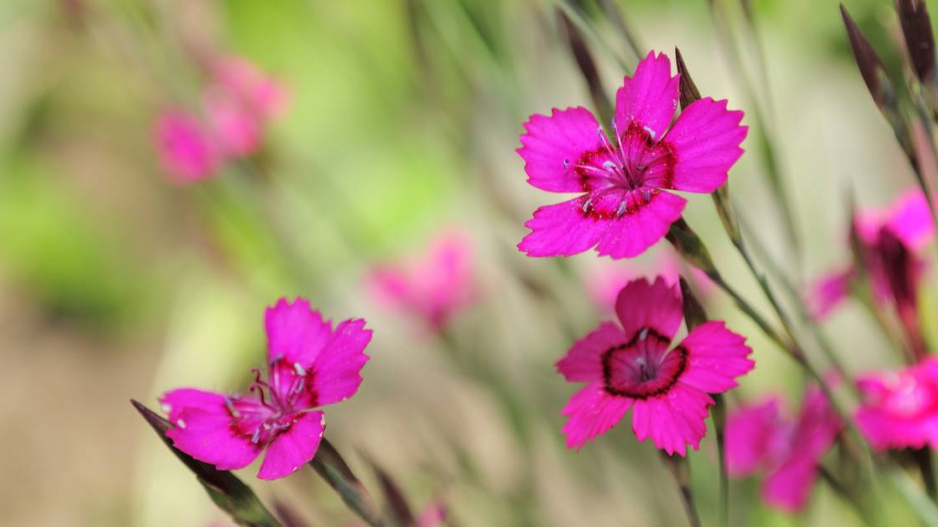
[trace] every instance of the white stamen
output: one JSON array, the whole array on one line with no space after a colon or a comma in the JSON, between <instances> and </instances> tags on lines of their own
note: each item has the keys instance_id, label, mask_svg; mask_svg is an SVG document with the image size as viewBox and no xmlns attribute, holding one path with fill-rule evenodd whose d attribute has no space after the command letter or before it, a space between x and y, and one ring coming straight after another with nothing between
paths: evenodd
<instances>
[{"instance_id":1,"label":"white stamen","mask_svg":"<svg viewBox=\"0 0 938 527\"><path fill-rule=\"evenodd\" d=\"M643 129L649 134L650 138L654 141L656 138L656 132L648 126L644 126Z\"/></svg>"},{"instance_id":2,"label":"white stamen","mask_svg":"<svg viewBox=\"0 0 938 527\"><path fill-rule=\"evenodd\" d=\"M621 217L627 210L627 202L623 200L619 204L617 209L616 214L617 217Z\"/></svg>"},{"instance_id":3,"label":"white stamen","mask_svg":"<svg viewBox=\"0 0 938 527\"><path fill-rule=\"evenodd\" d=\"M649 333L649 328L644 328L640 331L639 336L639 340L642 341L646 339Z\"/></svg>"},{"instance_id":4,"label":"white stamen","mask_svg":"<svg viewBox=\"0 0 938 527\"><path fill-rule=\"evenodd\" d=\"M165 403L161 405L161 408L164 413L170 413L172 409L172 405L168 404Z\"/></svg>"},{"instance_id":5,"label":"white stamen","mask_svg":"<svg viewBox=\"0 0 938 527\"><path fill-rule=\"evenodd\" d=\"M297 374L301 376L305 376L307 372L306 371L302 366L300 363L294 363L294 368Z\"/></svg>"},{"instance_id":6,"label":"white stamen","mask_svg":"<svg viewBox=\"0 0 938 527\"><path fill-rule=\"evenodd\" d=\"M182 419L178 419L176 424L179 428L184 429L186 428L186 424Z\"/></svg>"}]
</instances>

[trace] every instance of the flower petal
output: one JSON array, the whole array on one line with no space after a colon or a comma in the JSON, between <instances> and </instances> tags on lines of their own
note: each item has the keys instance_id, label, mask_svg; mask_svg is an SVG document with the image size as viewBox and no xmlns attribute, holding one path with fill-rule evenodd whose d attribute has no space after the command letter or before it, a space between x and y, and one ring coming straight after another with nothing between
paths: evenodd
<instances>
[{"instance_id":1,"label":"flower petal","mask_svg":"<svg viewBox=\"0 0 938 527\"><path fill-rule=\"evenodd\" d=\"M612 222L600 239L596 248L600 256L607 255L614 259L635 257L641 254L660 240L667 234L672 223L680 218L687 201L682 197L655 189L649 193L647 201L633 211L618 218L606 220Z\"/></svg>"},{"instance_id":2,"label":"flower petal","mask_svg":"<svg viewBox=\"0 0 938 527\"><path fill-rule=\"evenodd\" d=\"M906 192L896 200L887 213L886 226L907 245L914 250L920 250L935 237L935 226L932 220L929 207L924 193L918 190Z\"/></svg>"},{"instance_id":3,"label":"flower petal","mask_svg":"<svg viewBox=\"0 0 938 527\"><path fill-rule=\"evenodd\" d=\"M580 106L563 110L554 109L550 116L535 114L525 124L526 133L519 137L523 146L516 151L524 160L529 184L540 189L553 192L580 192L584 190L580 175L575 167L586 154L603 149L603 131L592 113Z\"/></svg>"},{"instance_id":4,"label":"flower petal","mask_svg":"<svg viewBox=\"0 0 938 527\"><path fill-rule=\"evenodd\" d=\"M648 56L638 64L632 77L625 77L623 86L616 93L616 109L615 122L618 133L624 133L633 122L648 130L653 139L660 139L672 121L677 106L679 93L679 75L671 76L671 66L669 58L663 53L656 55L651 51Z\"/></svg>"},{"instance_id":5,"label":"flower petal","mask_svg":"<svg viewBox=\"0 0 938 527\"><path fill-rule=\"evenodd\" d=\"M618 345L625 344L628 340L621 329L615 324L611 322L604 322L595 330L576 342L568 352L566 356L557 362L557 369L569 382L590 382L602 380L602 357L605 352Z\"/></svg>"},{"instance_id":6,"label":"flower petal","mask_svg":"<svg viewBox=\"0 0 938 527\"><path fill-rule=\"evenodd\" d=\"M325 429L324 414L321 410L298 414L288 429L276 436L269 444L263 461L258 473L258 478L268 480L282 478L295 472L314 457L317 451Z\"/></svg>"},{"instance_id":7,"label":"flower petal","mask_svg":"<svg viewBox=\"0 0 938 527\"><path fill-rule=\"evenodd\" d=\"M705 420L708 414L708 407L714 403L709 395L678 383L666 394L635 402L633 412L633 430L638 440L643 441L650 436L657 448L672 454L686 455L686 449L688 445L697 450L702 439L706 433L706 425Z\"/></svg>"},{"instance_id":8,"label":"flower petal","mask_svg":"<svg viewBox=\"0 0 938 527\"><path fill-rule=\"evenodd\" d=\"M231 470L243 468L251 463L260 454L261 446L252 442L249 436L239 435L233 426L233 420L226 404L226 397L220 394L192 389L181 389L169 392L160 399L161 406L170 406L168 413L174 426L167 434L177 448L196 459L214 465L220 470Z\"/></svg>"},{"instance_id":9,"label":"flower petal","mask_svg":"<svg viewBox=\"0 0 938 527\"><path fill-rule=\"evenodd\" d=\"M709 393L722 393L738 385L735 379L749 372L754 366L754 362L748 358L752 350L745 343L745 338L727 329L723 321L709 321L699 326L689 333L679 346L687 351L688 360L686 369L679 379L679 382Z\"/></svg>"},{"instance_id":10,"label":"flower petal","mask_svg":"<svg viewBox=\"0 0 938 527\"><path fill-rule=\"evenodd\" d=\"M772 459L776 452L776 437L787 428L782 422L781 402L778 397L770 397L762 402L740 406L730 413L727 419L725 432L726 464L728 474L733 477L744 477L753 473Z\"/></svg>"},{"instance_id":11,"label":"flower petal","mask_svg":"<svg viewBox=\"0 0 938 527\"><path fill-rule=\"evenodd\" d=\"M818 463L832 446L836 440L838 434L843 427L842 421L821 389L816 386L811 386L806 393L794 438L794 442L797 446L791 451L791 457L803 459Z\"/></svg>"},{"instance_id":12,"label":"flower petal","mask_svg":"<svg viewBox=\"0 0 938 527\"><path fill-rule=\"evenodd\" d=\"M662 141L670 144L677 160L674 166L669 188L692 192L711 193L727 181L727 173L744 152L740 146L748 132L748 127L739 125L743 115L743 111L727 111L727 101L715 101L709 97L695 102L684 110Z\"/></svg>"},{"instance_id":13,"label":"flower petal","mask_svg":"<svg viewBox=\"0 0 938 527\"><path fill-rule=\"evenodd\" d=\"M347 399L356 393L362 381L361 370L370 357L363 352L372 338L372 330L364 328L365 321L360 319L344 321L338 325L322 352L320 353L312 367L312 384L311 389L314 393L317 406L327 405Z\"/></svg>"},{"instance_id":14,"label":"flower petal","mask_svg":"<svg viewBox=\"0 0 938 527\"><path fill-rule=\"evenodd\" d=\"M603 388L601 383L596 382L588 385L574 395L561 413L568 418L561 431L565 435L568 448L573 449L578 449L599 435L604 433L616 425L624 416L633 403L632 399L608 394Z\"/></svg>"},{"instance_id":15,"label":"flower petal","mask_svg":"<svg viewBox=\"0 0 938 527\"><path fill-rule=\"evenodd\" d=\"M811 284L806 301L812 316L819 321L825 318L848 297L850 290L850 283L853 279L855 272L851 269L830 272L821 276Z\"/></svg>"},{"instance_id":16,"label":"flower petal","mask_svg":"<svg viewBox=\"0 0 938 527\"><path fill-rule=\"evenodd\" d=\"M158 119L155 128L155 142L163 165L178 183L189 183L205 179L213 175L218 170L222 159L221 152L211 139L208 129L196 116L178 109L170 109L163 112Z\"/></svg>"},{"instance_id":17,"label":"flower petal","mask_svg":"<svg viewBox=\"0 0 938 527\"><path fill-rule=\"evenodd\" d=\"M532 231L519 243L518 248L529 256L538 257L569 256L584 252L594 247L610 225L608 221L590 218L584 215L583 208L585 196L556 204L539 207L534 213L533 217L524 224Z\"/></svg>"},{"instance_id":18,"label":"flower petal","mask_svg":"<svg viewBox=\"0 0 938 527\"><path fill-rule=\"evenodd\" d=\"M533 257L571 256L596 247L600 255L608 255L615 259L637 256L656 243L668 232L670 225L680 217L686 202L682 197L655 189L646 192L647 197L635 193L607 193L599 197L595 202L587 195L557 204L538 208L525 226L532 230L518 246L520 250ZM615 211L622 199L629 204L626 212L618 216Z\"/></svg>"},{"instance_id":19,"label":"flower petal","mask_svg":"<svg viewBox=\"0 0 938 527\"><path fill-rule=\"evenodd\" d=\"M274 306L267 309L265 315L265 324L268 340L268 360L270 364L282 358L290 365L298 364L304 369L308 369L315 361L330 337L331 324L323 320L319 312L311 308L307 300L298 297L292 303L282 298Z\"/></svg>"},{"instance_id":20,"label":"flower petal","mask_svg":"<svg viewBox=\"0 0 938 527\"><path fill-rule=\"evenodd\" d=\"M682 301L676 286L669 285L665 279L659 276L653 284L642 278L629 282L618 295L616 303L616 314L624 329L626 341L630 341L642 330L650 329L669 340L673 338L680 326L683 316Z\"/></svg>"},{"instance_id":21,"label":"flower petal","mask_svg":"<svg viewBox=\"0 0 938 527\"><path fill-rule=\"evenodd\" d=\"M767 503L791 513L800 512L806 505L818 473L818 467L817 463L796 459L783 465L768 475L763 483L761 492Z\"/></svg>"}]
</instances>

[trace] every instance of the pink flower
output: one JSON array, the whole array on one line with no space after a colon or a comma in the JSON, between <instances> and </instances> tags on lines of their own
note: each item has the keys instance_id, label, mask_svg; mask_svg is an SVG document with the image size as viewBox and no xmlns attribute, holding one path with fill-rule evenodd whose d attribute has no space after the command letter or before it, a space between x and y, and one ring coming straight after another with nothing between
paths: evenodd
<instances>
[{"instance_id":1,"label":"pink flower","mask_svg":"<svg viewBox=\"0 0 938 527\"><path fill-rule=\"evenodd\" d=\"M209 121L220 145L225 152L232 157L244 157L252 154L260 149L266 126L277 116L283 112L288 103L288 97L284 88L273 79L264 75L252 64L242 59L230 57L219 60L214 66L212 83L205 89L203 101Z\"/></svg>"},{"instance_id":2,"label":"pink flower","mask_svg":"<svg viewBox=\"0 0 938 527\"><path fill-rule=\"evenodd\" d=\"M622 267L623 263L616 262L612 264L602 264L596 269L590 271L586 279L587 289L594 304L604 311L613 312L618 294L627 283L645 274L642 270L636 267ZM670 285L677 284L683 272L680 258L672 251L658 252L652 268L653 274L663 276ZM698 294L703 299L713 291L715 286L705 273L693 267L688 267Z\"/></svg>"},{"instance_id":3,"label":"pink flower","mask_svg":"<svg viewBox=\"0 0 938 527\"><path fill-rule=\"evenodd\" d=\"M474 282L471 250L468 240L456 234L445 234L433 242L419 259L406 266L394 265L379 266L372 270L367 280L372 295L380 302L424 320L432 330L440 330L448 324L454 314L476 300L473 290Z\"/></svg>"},{"instance_id":4,"label":"pink flower","mask_svg":"<svg viewBox=\"0 0 938 527\"><path fill-rule=\"evenodd\" d=\"M158 118L155 129L156 143L162 164L178 183L186 183L195 182L212 176L218 169L221 163L221 153L211 138L211 132L197 117L183 110L171 108L164 111Z\"/></svg>"},{"instance_id":5,"label":"pink flower","mask_svg":"<svg viewBox=\"0 0 938 527\"><path fill-rule=\"evenodd\" d=\"M214 84L239 97L261 121L269 121L281 115L289 104L290 97L285 87L278 81L265 75L250 62L237 57L226 57L214 63Z\"/></svg>"},{"instance_id":6,"label":"pink flower","mask_svg":"<svg viewBox=\"0 0 938 527\"><path fill-rule=\"evenodd\" d=\"M286 92L277 82L261 73L249 62L235 58L224 58L213 64L211 81L203 90L201 112L206 116L173 108L163 110L156 127L157 147L164 166L177 182L190 183L209 178L215 174L226 161L245 157L256 153L263 145L264 136L271 121L284 110L288 102Z\"/></svg>"},{"instance_id":7,"label":"pink flower","mask_svg":"<svg viewBox=\"0 0 938 527\"><path fill-rule=\"evenodd\" d=\"M759 471L766 472L762 487L762 495L769 504L789 512L797 512L803 509L807 502L822 459L832 446L843 424L820 389L813 387L807 391L799 416L792 417L785 415L779 398L771 397L759 403L744 405L730 414L726 426L726 458L728 474L733 477L744 477Z\"/></svg>"},{"instance_id":8,"label":"pink flower","mask_svg":"<svg viewBox=\"0 0 938 527\"><path fill-rule=\"evenodd\" d=\"M705 419L713 402L709 394L722 393L736 386L736 379L751 370L755 364L747 357L751 352L743 337L728 330L723 322L713 321L705 323L692 330L677 347L668 350L683 318L680 292L660 277L652 284L643 279L632 281L621 291L617 299L616 312L621 326L608 321L576 343L557 364L557 369L569 382L583 382L588 384L574 395L562 413L569 418L562 429L569 448L579 448L618 423L629 409L633 409L632 429L640 442L650 436L656 446L671 454L685 455L687 444L696 450L706 431Z\"/></svg>"},{"instance_id":9,"label":"pink flower","mask_svg":"<svg viewBox=\"0 0 938 527\"><path fill-rule=\"evenodd\" d=\"M934 226L924 194L919 191L909 191L900 196L896 201L883 210L872 210L860 211L853 220L853 228L857 235L863 268L868 275L874 299L883 306L895 300L903 310L915 302L915 294L924 270L924 264L916 254L934 237ZM850 292L851 286L858 276L854 266L826 273L811 286L807 301L815 317L821 319L841 304Z\"/></svg>"},{"instance_id":10,"label":"pink flower","mask_svg":"<svg viewBox=\"0 0 938 527\"><path fill-rule=\"evenodd\" d=\"M520 137L522 147L517 151L524 160L529 184L549 192L582 194L570 200L537 209L525 226L532 230L517 247L530 256L542 257L575 255L595 247L600 255L608 255L615 259L637 256L664 236L672 223L681 216L687 200L666 190L709 193L726 183L728 171L744 152L740 147L749 130L740 124L742 111L728 111L726 102L704 98L687 107L671 126L679 96L679 75L672 76L670 62L666 55L650 53L637 67L632 78L626 77L616 96L616 113L612 126L616 136L610 141L593 114L581 107L553 111L551 116L533 115L525 125L526 133Z\"/></svg>"},{"instance_id":11,"label":"pink flower","mask_svg":"<svg viewBox=\"0 0 938 527\"><path fill-rule=\"evenodd\" d=\"M856 415L857 424L872 446L877 450L930 447L938 450L938 359L928 358L922 362L896 372L887 372L868 375L858 380L858 385L864 396L864 400Z\"/></svg>"},{"instance_id":12,"label":"pink flower","mask_svg":"<svg viewBox=\"0 0 938 527\"><path fill-rule=\"evenodd\" d=\"M265 322L268 339L268 380L262 380L259 371L255 370L256 379L249 389L254 395L237 394L228 395L188 388L178 389L166 393L159 402L175 427L166 433L178 448L198 460L215 465L220 470L240 469L252 463L266 447L266 453L258 474L260 479L277 479L291 474L314 457L325 428L324 413L316 408L345 400L356 393L362 380L360 371L369 358L364 351L371 338L371 331L364 328L364 320L346 320L333 329L330 321L324 321L319 312L311 309L307 300L298 299L291 303L283 299L266 311Z\"/></svg>"}]
</instances>

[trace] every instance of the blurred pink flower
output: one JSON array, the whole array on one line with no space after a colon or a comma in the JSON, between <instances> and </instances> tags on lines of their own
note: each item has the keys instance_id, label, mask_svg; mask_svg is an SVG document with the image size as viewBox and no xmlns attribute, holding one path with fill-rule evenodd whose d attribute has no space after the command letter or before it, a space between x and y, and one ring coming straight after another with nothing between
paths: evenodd
<instances>
[{"instance_id":1,"label":"blurred pink flower","mask_svg":"<svg viewBox=\"0 0 938 527\"><path fill-rule=\"evenodd\" d=\"M791 417L783 413L781 400L777 397L770 397L758 403L744 405L729 414L726 426L726 461L730 477L746 477L760 470L766 473L762 488L762 494L767 503L789 512L800 512L806 505L822 459L832 446L843 424L820 389L812 387L807 390L799 416Z\"/></svg>"},{"instance_id":2,"label":"blurred pink flower","mask_svg":"<svg viewBox=\"0 0 938 527\"><path fill-rule=\"evenodd\" d=\"M450 233L437 238L419 259L405 266L397 265L383 265L375 267L368 276L367 283L371 293L377 300L390 307L424 320L433 331L443 329L457 312L474 301L474 274L471 248L468 240L459 235Z\"/></svg>"},{"instance_id":3,"label":"blurred pink flower","mask_svg":"<svg viewBox=\"0 0 938 527\"><path fill-rule=\"evenodd\" d=\"M183 110L171 108L164 111L158 118L155 131L157 148L163 166L177 183L190 183L211 177L218 169L222 160L220 151L211 139L211 132L197 117Z\"/></svg>"},{"instance_id":4,"label":"blurred pink flower","mask_svg":"<svg viewBox=\"0 0 938 527\"><path fill-rule=\"evenodd\" d=\"M174 428L166 432L176 447L198 460L215 465L220 470L240 469L252 463L266 447L266 454L257 475L262 479L277 479L291 474L314 457L325 429L324 413L316 408L345 400L356 393L362 380L360 372L369 357L363 352L371 338L371 331L364 328L364 320L346 320L333 329L330 321L324 321L318 311L312 310L306 300L298 299L291 303L282 298L275 306L266 310L265 323L268 340L268 380L262 380L260 372L255 370L256 378L249 391L256 395L228 395L188 388L172 390L159 399Z\"/></svg>"},{"instance_id":5,"label":"blurred pink flower","mask_svg":"<svg viewBox=\"0 0 938 527\"><path fill-rule=\"evenodd\" d=\"M217 61L212 67L212 77L201 96L203 118L196 114L175 109L164 110L157 122L157 147L164 166L178 182L186 183L198 181L213 176L225 161L250 156L261 149L269 122L284 111L289 99L284 88L276 81L264 75L252 64L242 59L227 57Z\"/></svg>"},{"instance_id":6,"label":"blurred pink flower","mask_svg":"<svg viewBox=\"0 0 938 527\"><path fill-rule=\"evenodd\" d=\"M215 85L223 88L238 97L259 120L268 121L280 116L286 109L289 104L290 96L284 85L272 78L265 75L250 62L238 57L225 57L214 64L214 81Z\"/></svg>"},{"instance_id":7,"label":"blurred pink flower","mask_svg":"<svg viewBox=\"0 0 938 527\"><path fill-rule=\"evenodd\" d=\"M631 281L620 293L615 308L620 325L606 321L596 330L577 342L557 364L557 369L570 382L584 382L588 385L575 394L562 412L568 419L562 430L569 448L580 448L587 442L613 428L632 407L632 429L640 442L651 436L656 448L684 456L688 445L697 450L706 430L705 418L713 401L709 394L722 393L738 385L734 380L750 371L755 364L748 357L751 352L743 337L726 329L724 322L713 321L702 324L691 331L677 347L668 350L683 318L681 293L660 277L652 284L644 279Z\"/></svg>"},{"instance_id":8,"label":"blurred pink flower","mask_svg":"<svg viewBox=\"0 0 938 527\"><path fill-rule=\"evenodd\" d=\"M924 194L917 190L904 193L893 203L883 210L867 210L858 212L853 221L853 228L857 235L863 268L869 276L874 299L881 304L897 302L902 309L914 303L914 295L925 266L916 254L934 237L934 227ZM810 286L807 301L814 316L819 319L824 318L848 296L852 283L858 275L854 264L847 268L829 272L823 275Z\"/></svg>"},{"instance_id":9,"label":"blurred pink flower","mask_svg":"<svg viewBox=\"0 0 938 527\"><path fill-rule=\"evenodd\" d=\"M613 312L618 294L627 283L646 274L641 269L618 262L610 263L603 262L595 270L591 270L586 279L586 285L590 296L595 305L605 312ZM671 285L676 285L684 271L680 257L671 251L659 252L651 274L661 276ZM703 300L713 291L715 286L705 273L691 266L688 266L693 283L696 287L695 291Z\"/></svg>"},{"instance_id":10,"label":"blurred pink flower","mask_svg":"<svg viewBox=\"0 0 938 527\"><path fill-rule=\"evenodd\" d=\"M672 124L679 94L679 75L671 76L671 63L666 55L652 52L637 66L633 77L626 77L616 96L616 113L612 126L616 136L611 142L592 113L581 107L553 111L550 116L532 115L525 125L526 132L520 137L522 147L517 151L524 160L529 184L543 190L559 193L582 193L579 197L554 205L540 207L525 225L532 230L517 247L530 256L541 257L574 255L595 247L600 255L608 255L615 259L637 256L663 237L672 223L681 216L687 200L666 190L709 193L726 183L728 171L744 152L740 147L749 130L740 124L744 112L727 110L727 102L704 98L688 106Z\"/></svg>"},{"instance_id":11,"label":"blurred pink flower","mask_svg":"<svg viewBox=\"0 0 938 527\"><path fill-rule=\"evenodd\" d=\"M856 414L857 424L872 446L877 450L930 447L938 450L938 359L928 358L922 362L895 372L879 372L862 377L856 382L865 398Z\"/></svg>"}]
</instances>

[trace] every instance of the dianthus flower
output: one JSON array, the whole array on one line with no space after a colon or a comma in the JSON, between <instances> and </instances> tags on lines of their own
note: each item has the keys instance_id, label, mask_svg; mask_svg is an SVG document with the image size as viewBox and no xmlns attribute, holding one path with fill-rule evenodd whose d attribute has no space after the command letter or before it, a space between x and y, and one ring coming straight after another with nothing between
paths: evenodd
<instances>
[{"instance_id":1,"label":"dianthus flower","mask_svg":"<svg viewBox=\"0 0 938 527\"><path fill-rule=\"evenodd\" d=\"M195 182L212 176L218 169L222 160L221 152L211 137L211 132L197 117L181 109L171 108L164 111L158 118L155 131L157 147L163 165L174 180L179 183Z\"/></svg>"},{"instance_id":2,"label":"dianthus flower","mask_svg":"<svg viewBox=\"0 0 938 527\"><path fill-rule=\"evenodd\" d=\"M163 165L178 183L189 183L212 177L226 160L240 158L254 154L262 147L264 135L271 120L281 113L286 106L288 98L285 89L273 79L265 76L250 63L242 59L227 57L215 61L211 67L211 79L202 92L199 112L175 107L165 108L158 118L155 132L157 148Z\"/></svg>"},{"instance_id":3,"label":"dianthus flower","mask_svg":"<svg viewBox=\"0 0 938 527\"><path fill-rule=\"evenodd\" d=\"M448 324L454 314L474 301L474 274L471 249L468 240L458 235L449 233L433 241L424 254L408 266L392 265L382 265L373 269L368 277L367 282L372 295L384 304L410 314L425 321L431 330L440 330Z\"/></svg>"},{"instance_id":4,"label":"dianthus flower","mask_svg":"<svg viewBox=\"0 0 938 527\"><path fill-rule=\"evenodd\" d=\"M856 414L857 424L872 446L877 450L930 447L938 450L938 359L928 358L922 362L896 372L876 373L862 377L857 382L864 399Z\"/></svg>"},{"instance_id":5,"label":"dianthus flower","mask_svg":"<svg viewBox=\"0 0 938 527\"><path fill-rule=\"evenodd\" d=\"M626 77L616 96L616 110L610 139L591 112L581 107L553 111L550 116L532 115L526 124L518 153L524 160L529 185L549 192L582 194L570 200L539 208L525 225L532 230L519 244L519 249L530 256L542 257L575 255L595 247L599 253L616 259L637 256L663 237L672 223L681 216L687 200L667 190L709 193L726 183L728 171L744 152L740 147L749 130L740 124L742 111L727 111L727 102L704 98L689 105L672 124L679 96L679 75L672 76L670 61L666 55L650 53L637 67L632 78Z\"/></svg>"},{"instance_id":6,"label":"dianthus flower","mask_svg":"<svg viewBox=\"0 0 938 527\"><path fill-rule=\"evenodd\" d=\"M859 263L868 276L874 300L880 304L886 304L898 294L898 301L907 305L910 286L914 292L920 280L924 265L916 254L934 237L934 227L924 193L918 191L908 191L883 210L870 210L860 211L853 220L853 231L856 235L861 259ZM856 262L849 267L832 271L821 276L810 288L808 300L814 316L820 319L825 317L847 297L858 274Z\"/></svg>"},{"instance_id":7,"label":"dianthus flower","mask_svg":"<svg viewBox=\"0 0 938 527\"><path fill-rule=\"evenodd\" d=\"M621 326L608 321L575 344L557 364L557 369L569 382L586 382L586 386L576 393L562 412L568 419L563 429L568 447L577 449L614 426L632 409L632 429L640 442L651 436L656 448L685 456L687 444L696 450L706 431L705 417L714 401L709 394L722 393L736 386L735 379L750 371L755 365L748 357L751 352L743 337L728 330L722 321L710 321L695 327L674 349L670 346L683 319L682 302L679 290L659 277L653 284L643 279L632 281L620 292L616 305L616 313Z\"/></svg>"},{"instance_id":8,"label":"dianthus flower","mask_svg":"<svg viewBox=\"0 0 938 527\"><path fill-rule=\"evenodd\" d=\"M798 416L786 415L779 397L770 397L758 403L744 405L729 414L726 425L726 461L728 474L733 477L744 477L759 471L766 473L761 492L767 503L789 512L800 512L806 505L822 459L832 446L843 425L820 388L810 387L807 392Z\"/></svg>"},{"instance_id":9,"label":"dianthus flower","mask_svg":"<svg viewBox=\"0 0 938 527\"><path fill-rule=\"evenodd\" d=\"M369 358L364 351L371 338L371 331L364 328L364 320L346 320L333 329L330 321L324 321L318 311L312 310L306 300L298 299L291 303L281 299L274 307L266 309L265 322L268 339L268 379L263 380L259 371L255 370L255 381L250 388L251 394L228 395L188 388L169 391L159 401L174 427L166 433L177 448L198 460L214 465L221 470L239 469L251 464L266 448L266 454L258 472L260 479L277 479L291 474L314 457L325 429L324 413L316 408L345 400L356 393L362 380L360 371Z\"/></svg>"}]
</instances>

